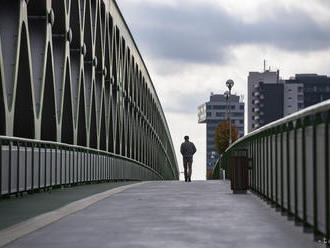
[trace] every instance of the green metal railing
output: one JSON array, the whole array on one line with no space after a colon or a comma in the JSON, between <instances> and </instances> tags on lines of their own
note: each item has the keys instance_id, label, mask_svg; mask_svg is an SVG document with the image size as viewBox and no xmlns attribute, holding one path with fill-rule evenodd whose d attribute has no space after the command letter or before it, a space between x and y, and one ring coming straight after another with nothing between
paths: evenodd
<instances>
[{"instance_id":1,"label":"green metal railing","mask_svg":"<svg viewBox=\"0 0 330 248\"><path fill-rule=\"evenodd\" d=\"M330 158L329 137L330 129L329 125L330 121L330 100L314 105L296 113L274 122L252 132L238 140L229 147L223 155L220 162L216 166L213 175L214 178L219 178L219 170L220 166L226 169L228 178L230 178L229 161L232 153L237 149L247 149L252 168L249 173L249 188L274 203L284 211L290 215L295 217L296 221L302 221L305 227L311 227L315 235L322 235L329 240L330 236L330 173L329 164Z\"/></svg>"},{"instance_id":2,"label":"green metal railing","mask_svg":"<svg viewBox=\"0 0 330 248\"><path fill-rule=\"evenodd\" d=\"M163 178L158 172L144 164L129 158L107 152L89 148L52 142L1 136L0 137L0 197L12 194L15 194L49 188L82 183L88 183L121 180L163 180Z\"/></svg>"}]
</instances>

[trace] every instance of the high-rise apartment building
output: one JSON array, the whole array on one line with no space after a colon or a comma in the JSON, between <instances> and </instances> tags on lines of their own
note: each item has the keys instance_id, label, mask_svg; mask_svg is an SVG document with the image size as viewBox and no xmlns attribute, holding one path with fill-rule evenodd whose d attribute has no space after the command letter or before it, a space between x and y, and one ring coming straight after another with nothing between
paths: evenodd
<instances>
[{"instance_id":1,"label":"high-rise apartment building","mask_svg":"<svg viewBox=\"0 0 330 248\"><path fill-rule=\"evenodd\" d=\"M263 72L250 72L248 78L248 133L283 116L283 85L279 77L279 71L274 71L266 70Z\"/></svg>"},{"instance_id":2,"label":"high-rise apartment building","mask_svg":"<svg viewBox=\"0 0 330 248\"><path fill-rule=\"evenodd\" d=\"M207 179L209 179L209 176L213 169L215 165L216 160L218 159L218 155L216 151L214 143L215 133L215 129L221 121L226 120L227 116L227 103L224 94L211 94L210 101L205 103L198 108L198 123L206 123L207 147L207 155L206 159L207 163ZM236 125L238 129L240 137L244 135L244 104L239 96L235 95L231 95L231 122Z\"/></svg>"},{"instance_id":3,"label":"high-rise apartment building","mask_svg":"<svg viewBox=\"0 0 330 248\"><path fill-rule=\"evenodd\" d=\"M248 78L248 133L260 127L311 105L330 99L330 77L314 74L297 74L288 80L282 80L279 76L279 71L274 71L266 70L263 72L250 72Z\"/></svg>"},{"instance_id":4,"label":"high-rise apartment building","mask_svg":"<svg viewBox=\"0 0 330 248\"><path fill-rule=\"evenodd\" d=\"M310 74L296 74L295 77L289 79L285 81L287 85L296 85L298 92L298 96L297 103L300 109L306 107L313 105L326 100L330 98L330 77L324 75ZM289 105L284 107L289 108ZM285 94L289 94L286 91ZM289 88L288 91L289 93Z\"/></svg>"}]
</instances>

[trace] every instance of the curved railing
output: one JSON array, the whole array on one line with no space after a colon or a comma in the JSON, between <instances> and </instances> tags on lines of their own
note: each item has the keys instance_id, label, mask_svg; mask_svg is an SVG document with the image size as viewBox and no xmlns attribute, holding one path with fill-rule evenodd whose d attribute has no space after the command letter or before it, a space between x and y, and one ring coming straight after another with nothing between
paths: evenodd
<instances>
[{"instance_id":1,"label":"curved railing","mask_svg":"<svg viewBox=\"0 0 330 248\"><path fill-rule=\"evenodd\" d=\"M12 148L19 144L29 143L28 150L35 144L43 144L42 149L48 146L69 149L83 150L95 154L103 154L133 163L155 173L155 178L167 180L178 180L179 172L171 137L164 113L146 66L115 0L82 0L78 1L56 0L16 0L14 1L1 1L0 6L0 52L0 133L3 144L2 148L7 150L6 144L13 142ZM147 178L137 176L136 179L144 180Z\"/></svg>"},{"instance_id":2,"label":"curved railing","mask_svg":"<svg viewBox=\"0 0 330 248\"><path fill-rule=\"evenodd\" d=\"M329 141L330 127L330 100L314 105L303 110L281 119L252 132L233 143L226 151L216 169L214 175L215 178L219 178L219 166L226 168L228 177L230 177L229 162L233 152L237 149L243 149L247 150L251 162L249 176L249 184L250 188L271 201L287 212L298 220L303 222L305 226L309 226L313 228L314 234L320 234L330 238L330 171L329 167L330 155Z\"/></svg>"},{"instance_id":3,"label":"curved railing","mask_svg":"<svg viewBox=\"0 0 330 248\"><path fill-rule=\"evenodd\" d=\"M51 188L54 187L84 183L89 183L124 180L128 181L155 180L164 180L161 174L146 165L125 157L107 152L89 148L53 142L49 142L27 139L0 136L0 196Z\"/></svg>"}]
</instances>

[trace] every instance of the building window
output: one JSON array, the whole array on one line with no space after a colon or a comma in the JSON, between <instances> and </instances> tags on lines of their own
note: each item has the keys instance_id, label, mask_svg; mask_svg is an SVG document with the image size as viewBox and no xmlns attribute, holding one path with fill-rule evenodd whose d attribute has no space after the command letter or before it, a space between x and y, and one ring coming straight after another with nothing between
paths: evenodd
<instances>
[{"instance_id":1,"label":"building window","mask_svg":"<svg viewBox=\"0 0 330 248\"><path fill-rule=\"evenodd\" d=\"M213 109L224 109L227 107L224 105L215 105L214 104Z\"/></svg>"},{"instance_id":2,"label":"building window","mask_svg":"<svg viewBox=\"0 0 330 248\"><path fill-rule=\"evenodd\" d=\"M212 115L212 113L211 112L207 112L207 117L213 116Z\"/></svg>"},{"instance_id":3,"label":"building window","mask_svg":"<svg viewBox=\"0 0 330 248\"><path fill-rule=\"evenodd\" d=\"M298 92L303 92L303 87L298 87Z\"/></svg>"},{"instance_id":4,"label":"building window","mask_svg":"<svg viewBox=\"0 0 330 248\"><path fill-rule=\"evenodd\" d=\"M290 88L289 87L288 92L291 92L293 90Z\"/></svg>"},{"instance_id":5,"label":"building window","mask_svg":"<svg viewBox=\"0 0 330 248\"><path fill-rule=\"evenodd\" d=\"M244 124L244 121L243 120L239 120L240 125L241 124Z\"/></svg>"},{"instance_id":6,"label":"building window","mask_svg":"<svg viewBox=\"0 0 330 248\"><path fill-rule=\"evenodd\" d=\"M232 113L232 116L236 117L240 117L244 116L244 113Z\"/></svg>"},{"instance_id":7,"label":"building window","mask_svg":"<svg viewBox=\"0 0 330 248\"><path fill-rule=\"evenodd\" d=\"M302 101L303 99L303 95L298 95L298 100Z\"/></svg>"},{"instance_id":8,"label":"building window","mask_svg":"<svg viewBox=\"0 0 330 248\"><path fill-rule=\"evenodd\" d=\"M240 110L244 110L244 105L240 105Z\"/></svg>"},{"instance_id":9,"label":"building window","mask_svg":"<svg viewBox=\"0 0 330 248\"><path fill-rule=\"evenodd\" d=\"M212 109L212 106L211 105L207 105L206 108L208 110Z\"/></svg>"},{"instance_id":10,"label":"building window","mask_svg":"<svg viewBox=\"0 0 330 248\"><path fill-rule=\"evenodd\" d=\"M304 108L304 107L303 103L298 103L298 108L300 109Z\"/></svg>"}]
</instances>

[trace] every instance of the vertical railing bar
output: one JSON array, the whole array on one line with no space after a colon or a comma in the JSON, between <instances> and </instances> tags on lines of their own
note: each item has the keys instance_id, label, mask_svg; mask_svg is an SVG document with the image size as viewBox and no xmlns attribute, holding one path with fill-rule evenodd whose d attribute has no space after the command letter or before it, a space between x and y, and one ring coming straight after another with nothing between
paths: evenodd
<instances>
[{"instance_id":1,"label":"vertical railing bar","mask_svg":"<svg viewBox=\"0 0 330 248\"><path fill-rule=\"evenodd\" d=\"M36 144L32 143L31 144L31 190L34 190L34 175L35 171L34 169L35 163L34 165L35 161L34 150L34 145Z\"/></svg>"},{"instance_id":2,"label":"vertical railing bar","mask_svg":"<svg viewBox=\"0 0 330 248\"><path fill-rule=\"evenodd\" d=\"M72 174L72 179L73 185L75 182L75 165L76 167L75 158L75 151L76 150L72 149L73 155L73 159Z\"/></svg>"},{"instance_id":3,"label":"vertical railing bar","mask_svg":"<svg viewBox=\"0 0 330 248\"><path fill-rule=\"evenodd\" d=\"M254 138L252 142L253 154L253 172L252 170L253 178L253 187L256 192L257 184L256 179L257 169L257 165L256 167L257 162L256 149L256 141Z\"/></svg>"},{"instance_id":4,"label":"vertical railing bar","mask_svg":"<svg viewBox=\"0 0 330 248\"><path fill-rule=\"evenodd\" d=\"M70 185L72 181L71 178L72 180L71 175L71 168L73 167L71 161L72 163L71 158L71 149L69 148L67 148L69 155L68 154L69 158L69 166L68 175L69 185Z\"/></svg>"},{"instance_id":5,"label":"vertical railing bar","mask_svg":"<svg viewBox=\"0 0 330 248\"><path fill-rule=\"evenodd\" d=\"M89 177L89 181L92 181L92 154L93 153L89 152L89 172L88 170Z\"/></svg>"},{"instance_id":6,"label":"vertical railing bar","mask_svg":"<svg viewBox=\"0 0 330 248\"><path fill-rule=\"evenodd\" d=\"M317 118L315 115L315 118L313 122L313 215L314 219L313 231L314 235L317 235L319 233L318 230L318 196L317 177L317 133L316 128L317 124L316 119Z\"/></svg>"},{"instance_id":7,"label":"vertical railing bar","mask_svg":"<svg viewBox=\"0 0 330 248\"><path fill-rule=\"evenodd\" d=\"M64 153L64 185L68 184L67 183L67 151L65 147L63 147Z\"/></svg>"},{"instance_id":8,"label":"vertical railing bar","mask_svg":"<svg viewBox=\"0 0 330 248\"><path fill-rule=\"evenodd\" d=\"M271 169L270 178L270 190L271 198L272 202L274 202L273 191L273 132L271 132L270 137L270 171Z\"/></svg>"},{"instance_id":9,"label":"vertical railing bar","mask_svg":"<svg viewBox=\"0 0 330 248\"><path fill-rule=\"evenodd\" d=\"M265 161L266 163L266 155L265 151L266 147L266 138L264 133L263 136L263 140L262 144L263 148L263 164L262 168L263 172L263 193L264 197L267 197L266 184L266 169L267 169L266 165Z\"/></svg>"},{"instance_id":10,"label":"vertical railing bar","mask_svg":"<svg viewBox=\"0 0 330 248\"><path fill-rule=\"evenodd\" d=\"M276 205L279 205L278 198L278 166L279 168L278 163L278 130L276 130L275 137L275 169L274 167L275 171L275 197Z\"/></svg>"},{"instance_id":11,"label":"vertical railing bar","mask_svg":"<svg viewBox=\"0 0 330 248\"><path fill-rule=\"evenodd\" d=\"M52 179L53 173L52 175L53 163L53 154L52 145L50 145L50 186L51 188L53 184L51 183L53 182Z\"/></svg>"},{"instance_id":12,"label":"vertical railing bar","mask_svg":"<svg viewBox=\"0 0 330 248\"><path fill-rule=\"evenodd\" d=\"M20 181L20 145L18 140L16 143L17 157L17 159L16 164L17 162L16 181L17 179L16 184L16 194L20 192L20 187L19 189Z\"/></svg>"},{"instance_id":13,"label":"vertical railing bar","mask_svg":"<svg viewBox=\"0 0 330 248\"><path fill-rule=\"evenodd\" d=\"M45 145L44 148L44 153L45 151L44 157L45 161L44 162L45 164L44 167L45 165L44 170L44 188L47 188L47 145Z\"/></svg>"},{"instance_id":14,"label":"vertical railing bar","mask_svg":"<svg viewBox=\"0 0 330 248\"><path fill-rule=\"evenodd\" d=\"M280 136L281 134L280 141L281 147L280 152L281 156L280 157L280 163L281 173L280 171L281 177L280 181L281 195L281 209L283 212L284 208L284 184L283 186L284 178L284 168L283 164L284 160L283 155L284 155L283 144L283 130L281 130Z\"/></svg>"},{"instance_id":15,"label":"vertical railing bar","mask_svg":"<svg viewBox=\"0 0 330 248\"><path fill-rule=\"evenodd\" d=\"M295 219L298 220L299 213L298 212L298 174L297 176L298 170L298 153L297 130L297 122L296 125L294 129L294 195L295 209L294 211Z\"/></svg>"},{"instance_id":16,"label":"vertical railing bar","mask_svg":"<svg viewBox=\"0 0 330 248\"><path fill-rule=\"evenodd\" d=\"M263 195L262 190L263 190L262 187L262 155L261 157L262 149L262 137L259 137L258 140L258 149L259 165L258 163L259 171L259 194Z\"/></svg>"},{"instance_id":17,"label":"vertical railing bar","mask_svg":"<svg viewBox=\"0 0 330 248\"><path fill-rule=\"evenodd\" d=\"M325 123L325 151L324 149L325 155L325 199L326 207L326 238L329 239L330 239L330 201L329 196L330 192L329 173L329 127L330 111L327 113L328 117L327 115L328 120Z\"/></svg>"},{"instance_id":18,"label":"vertical railing bar","mask_svg":"<svg viewBox=\"0 0 330 248\"><path fill-rule=\"evenodd\" d=\"M57 145L55 145L55 185L57 185L58 181L57 180L57 176L58 172L57 174L58 170L58 163L57 159L58 161L57 157L58 159L57 149Z\"/></svg>"},{"instance_id":19,"label":"vertical railing bar","mask_svg":"<svg viewBox=\"0 0 330 248\"><path fill-rule=\"evenodd\" d=\"M27 191L27 142L24 142L25 150L25 170L24 181L25 179L24 187L24 191Z\"/></svg>"},{"instance_id":20,"label":"vertical railing bar","mask_svg":"<svg viewBox=\"0 0 330 248\"><path fill-rule=\"evenodd\" d=\"M9 176L8 185L8 193L11 194L11 175L12 167L11 169L12 165L12 145L10 140L9 143L9 168L8 172Z\"/></svg>"},{"instance_id":21,"label":"vertical railing bar","mask_svg":"<svg viewBox=\"0 0 330 248\"><path fill-rule=\"evenodd\" d=\"M287 169L287 205L287 210L289 215L292 213L291 208L291 190L290 185L291 181L290 178L291 174L290 163L290 124L288 123L286 135L287 135L286 150Z\"/></svg>"},{"instance_id":22,"label":"vertical railing bar","mask_svg":"<svg viewBox=\"0 0 330 248\"><path fill-rule=\"evenodd\" d=\"M64 148L60 147L60 183L61 187L63 183L63 149Z\"/></svg>"},{"instance_id":23,"label":"vertical railing bar","mask_svg":"<svg viewBox=\"0 0 330 248\"><path fill-rule=\"evenodd\" d=\"M305 129L305 125L304 123L302 130L302 147L303 145L302 158L303 163L302 166L302 176L303 194L303 220L305 226L307 223L307 217L306 200L306 146Z\"/></svg>"},{"instance_id":24,"label":"vertical railing bar","mask_svg":"<svg viewBox=\"0 0 330 248\"><path fill-rule=\"evenodd\" d=\"M42 188L41 187L41 181L40 183L41 179L41 146L42 145L38 144L38 189Z\"/></svg>"},{"instance_id":25,"label":"vertical railing bar","mask_svg":"<svg viewBox=\"0 0 330 248\"><path fill-rule=\"evenodd\" d=\"M79 182L83 182L84 181L83 178L83 153L80 149L79 151L80 161L80 171Z\"/></svg>"},{"instance_id":26,"label":"vertical railing bar","mask_svg":"<svg viewBox=\"0 0 330 248\"><path fill-rule=\"evenodd\" d=\"M0 196L2 196L2 139L0 139Z\"/></svg>"}]
</instances>

